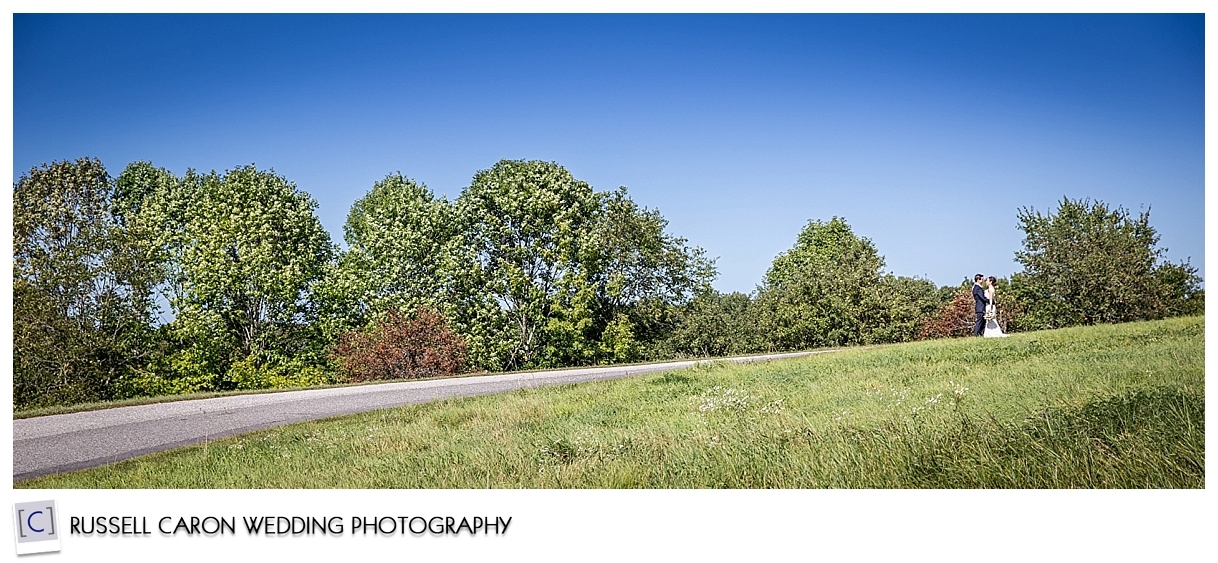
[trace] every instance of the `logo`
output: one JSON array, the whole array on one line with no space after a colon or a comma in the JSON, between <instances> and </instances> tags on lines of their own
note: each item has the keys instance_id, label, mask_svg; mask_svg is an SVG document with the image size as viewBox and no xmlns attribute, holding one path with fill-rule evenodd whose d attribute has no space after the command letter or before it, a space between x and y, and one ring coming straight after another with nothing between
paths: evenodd
<instances>
[{"instance_id":1,"label":"logo","mask_svg":"<svg viewBox=\"0 0 1218 563\"><path fill-rule=\"evenodd\" d=\"M16 549L18 555L60 551L60 540L58 534L59 529L54 500L14 504L14 511L16 539Z\"/></svg>"}]
</instances>

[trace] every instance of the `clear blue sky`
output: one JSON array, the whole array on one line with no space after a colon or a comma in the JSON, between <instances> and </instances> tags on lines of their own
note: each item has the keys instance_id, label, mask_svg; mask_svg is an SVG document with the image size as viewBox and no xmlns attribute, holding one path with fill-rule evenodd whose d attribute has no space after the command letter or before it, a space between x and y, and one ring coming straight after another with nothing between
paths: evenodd
<instances>
[{"instance_id":1,"label":"clear blue sky","mask_svg":"<svg viewBox=\"0 0 1218 563\"><path fill-rule=\"evenodd\" d=\"M1202 15L479 15L19 15L14 15L14 174L19 175L41 163L93 155L116 176L130 161L147 160L180 174L188 168L220 171L245 163L275 169L320 201L319 217L338 243L349 206L387 174L399 171L454 199L476 172L503 158L556 161L601 191L625 184L636 201L661 210L674 232L718 257L718 290L752 291L776 254L790 247L807 220L844 216L857 234L873 239L891 272L951 285L976 272L1006 276L1020 269L1012 257L1022 244L1015 216L1022 205L1048 212L1063 196L1097 199L1135 211L1148 206L1169 258L1204 267L1204 21Z\"/></svg>"}]
</instances>

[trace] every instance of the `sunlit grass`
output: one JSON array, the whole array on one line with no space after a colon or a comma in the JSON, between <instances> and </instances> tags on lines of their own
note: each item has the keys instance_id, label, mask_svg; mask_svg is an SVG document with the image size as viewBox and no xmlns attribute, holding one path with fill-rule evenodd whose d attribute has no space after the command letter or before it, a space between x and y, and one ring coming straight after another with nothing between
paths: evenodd
<instances>
[{"instance_id":1,"label":"sunlit grass","mask_svg":"<svg viewBox=\"0 0 1218 563\"><path fill-rule=\"evenodd\" d=\"M1005 339L962 339L916 343L750 365L716 365L621 380L519 391L501 395L448 400L282 427L79 472L19 483L19 487L56 488L343 488L780 487L1204 487L1204 322L1199 317L1011 335Z\"/></svg>"}]
</instances>

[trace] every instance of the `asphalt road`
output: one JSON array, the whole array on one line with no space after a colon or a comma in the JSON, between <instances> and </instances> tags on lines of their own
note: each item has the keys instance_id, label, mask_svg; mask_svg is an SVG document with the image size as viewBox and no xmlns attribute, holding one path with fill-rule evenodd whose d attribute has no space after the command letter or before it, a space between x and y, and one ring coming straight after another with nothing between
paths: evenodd
<instances>
[{"instance_id":1,"label":"asphalt road","mask_svg":"<svg viewBox=\"0 0 1218 563\"><path fill-rule=\"evenodd\" d=\"M526 388L613 379L690 367L706 360L614 367L598 367L482 376L235 396L136 406L14 420L14 482L41 476L93 467L151 453L281 425L453 397L493 394ZM715 361L746 363L794 357L825 352L819 351L741 357Z\"/></svg>"}]
</instances>

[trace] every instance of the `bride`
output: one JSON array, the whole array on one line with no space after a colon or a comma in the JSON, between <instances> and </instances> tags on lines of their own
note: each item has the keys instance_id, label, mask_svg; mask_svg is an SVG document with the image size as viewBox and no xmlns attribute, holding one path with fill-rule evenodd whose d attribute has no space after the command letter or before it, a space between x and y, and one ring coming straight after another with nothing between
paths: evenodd
<instances>
[{"instance_id":1,"label":"bride","mask_svg":"<svg viewBox=\"0 0 1218 563\"><path fill-rule=\"evenodd\" d=\"M985 318L987 319L984 331L983 336L988 338L993 337L1005 337L1007 336L997 322L997 315L995 303L995 299L996 277L990 276L987 280L987 286L985 290L985 295L989 302L986 308Z\"/></svg>"}]
</instances>

